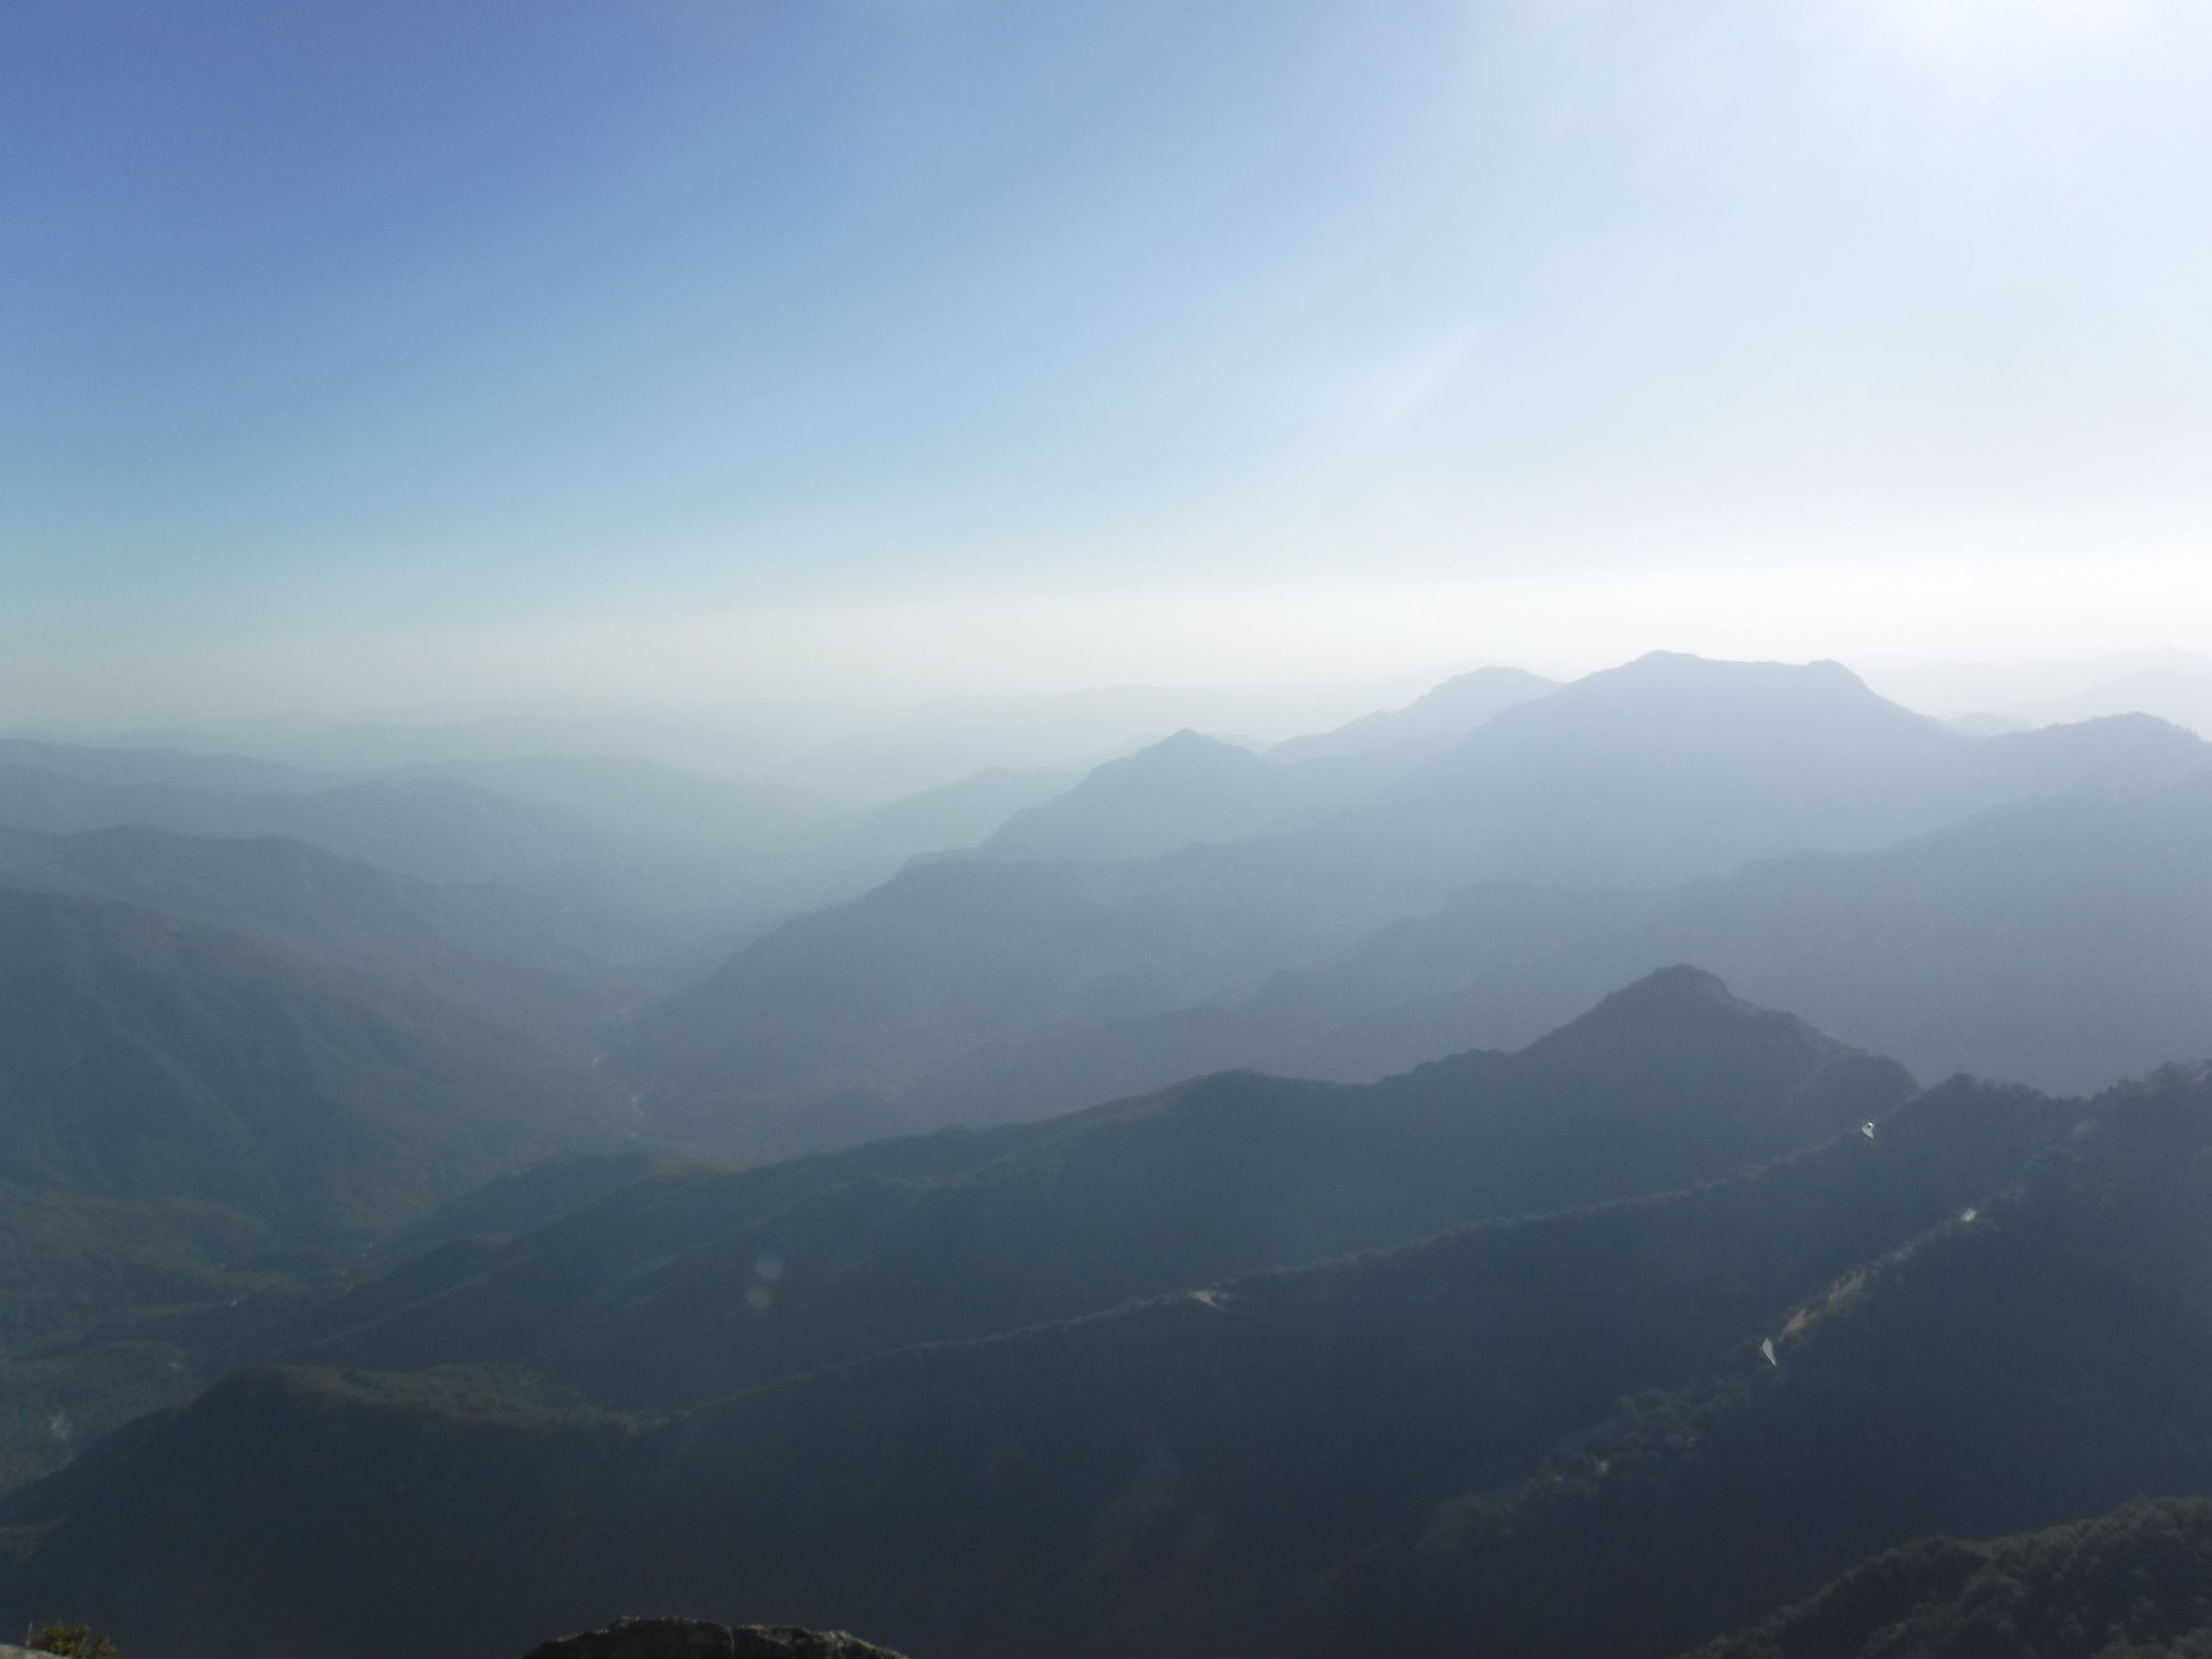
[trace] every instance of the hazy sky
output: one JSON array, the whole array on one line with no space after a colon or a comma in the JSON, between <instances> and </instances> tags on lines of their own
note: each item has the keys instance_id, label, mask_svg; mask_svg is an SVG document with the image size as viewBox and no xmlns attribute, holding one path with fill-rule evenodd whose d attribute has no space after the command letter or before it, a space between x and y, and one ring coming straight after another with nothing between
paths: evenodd
<instances>
[{"instance_id":1,"label":"hazy sky","mask_svg":"<svg viewBox=\"0 0 2212 1659\"><path fill-rule=\"evenodd\" d=\"M2212 643L2212 6L2105 0L7 0L0 37L0 724L518 693L656 696L1335 677L1493 660L1575 671L1657 646L1791 658L2011 660Z\"/></svg>"}]
</instances>

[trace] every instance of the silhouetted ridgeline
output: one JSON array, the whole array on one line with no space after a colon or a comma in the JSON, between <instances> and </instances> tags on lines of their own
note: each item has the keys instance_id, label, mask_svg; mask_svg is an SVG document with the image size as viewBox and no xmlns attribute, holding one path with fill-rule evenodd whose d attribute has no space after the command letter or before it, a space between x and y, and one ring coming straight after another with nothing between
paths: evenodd
<instances>
[{"instance_id":1,"label":"silhouetted ridgeline","mask_svg":"<svg viewBox=\"0 0 2212 1659\"><path fill-rule=\"evenodd\" d=\"M1193 844L1240 841L1290 831L1368 799L1416 767L1422 756L1394 749L1306 760L1264 759L1246 749L1186 730L1127 757L1098 766L1073 787L1048 802L1015 814L979 844L977 854L991 858L1107 862L1155 857Z\"/></svg>"},{"instance_id":2,"label":"silhouetted ridgeline","mask_svg":"<svg viewBox=\"0 0 2212 1659\"><path fill-rule=\"evenodd\" d=\"M1924 1535L1993 1536L2089 1515L2138 1495L2212 1492L2212 1076L2177 1070L2106 1094L2075 1132L2050 1146L2010 1189L1852 1273L1775 1322L1776 1363L1631 1400L1520 1485L1443 1503L1342 1569L1332 1597L1349 1632L1370 1612L1443 1631L1477 1617L1504 1649L1530 1655L1662 1652L1758 1618L1866 1555ZM1441 1640L1407 1651L1452 1652Z\"/></svg>"},{"instance_id":3,"label":"silhouetted ridgeline","mask_svg":"<svg viewBox=\"0 0 2212 1659\"><path fill-rule=\"evenodd\" d=\"M2212 1086L2179 1073L2084 1106L1954 1082L1815 1150L1694 1191L1456 1230L1382 1254L1254 1276L988 1339L902 1349L665 1416L604 1414L532 1393L513 1372L274 1370L240 1377L7 1504L24 1545L0 1610L67 1601L187 1659L194 1629L248 1593L334 1658L392 1650L403 1619L424 1655L495 1652L643 1605L857 1627L926 1655L1457 1653L1475 1630L1503 1652L1663 1654L1751 1622L1878 1551L1936 1531L2012 1531L2096 1512L2155 1484L2212 1479L2212 1366L2192 1304L2211 1271Z\"/></svg>"},{"instance_id":4,"label":"silhouetted ridgeline","mask_svg":"<svg viewBox=\"0 0 2212 1659\"><path fill-rule=\"evenodd\" d=\"M524 1363L610 1406L677 1407L888 1348L1020 1328L1257 1270L1404 1242L1453 1225L1712 1180L1887 1116L1913 1086L1896 1066L1841 1048L1795 1020L1738 1003L1710 976L1679 969L1648 978L1520 1054L1471 1053L1365 1090L1232 1073L1047 1122L976 1134L948 1133L740 1172L678 1170L622 1190L501 1246L460 1243L292 1321L278 1356L316 1363L407 1367L460 1360Z\"/></svg>"},{"instance_id":5,"label":"silhouetted ridgeline","mask_svg":"<svg viewBox=\"0 0 2212 1659\"><path fill-rule=\"evenodd\" d=\"M2199 1659L2212 1650L2212 1500L2191 1498L2137 1503L2098 1519L1983 1545L1947 1538L1925 1541L1874 1557L1803 1602L1737 1636L1706 1645L1685 1659L1970 1659L2032 1652L2040 1659Z\"/></svg>"},{"instance_id":6,"label":"silhouetted ridgeline","mask_svg":"<svg viewBox=\"0 0 2212 1659\"><path fill-rule=\"evenodd\" d=\"M1398 924L1332 965L1281 978L1245 1004L1201 1008L975 1056L919 1090L962 1090L984 1110L1011 1111L1040 1078L1070 1095L1125 1078L1168 1056L1200 1068L1246 1063L1303 1075L1365 1080L1467 1046L1514 1046L1553 1025L1607 990L1663 964L1689 960L1721 974L1740 992L1936 1076L1962 1070L2072 1091L2212 1049L2212 773L2199 772L2165 785L2106 795L2085 794L2001 808L1875 854L1776 858L1638 905L1552 891L1524 910L1570 919L1577 896L1589 920L1577 938L1501 966L1484 956L1500 943L1502 893L1472 888L1431 917Z\"/></svg>"},{"instance_id":7,"label":"silhouetted ridgeline","mask_svg":"<svg viewBox=\"0 0 2212 1659\"><path fill-rule=\"evenodd\" d=\"M1478 1646L1525 1659L1972 1654L2009 1642L2097 1659L2205 1643L2201 1502L2117 1505L2212 1490L2212 1076L2176 1067L2084 1099L1959 1076L1920 1093L1890 1050L1940 1076L1961 1063L2073 1086L2212 1046L2212 771L2197 739L2147 720L1970 739L1881 702L1844 672L1657 657L1450 727L1465 697L1267 758L1185 733L1077 784L1011 772L909 805L907 828L1030 805L983 854L917 864L867 896L773 928L637 1025L619 1061L648 1088L643 1112L583 1060L623 992L591 927L515 892L435 886L281 838L0 831L0 1630L63 1611L115 1630L130 1659L485 1659L642 1610L696 1614L572 1641L789 1653L854 1626L927 1659L1445 1659ZM227 814L329 809L327 780L90 751L1 803L228 797ZM493 768L509 787L641 846L685 811L751 813L750 796L650 770L535 759ZM956 1118L992 1122L733 1169L687 1161L684 1144L762 1155ZM393 803L475 799L448 778L354 796L370 828ZM637 822L592 790L637 781Z\"/></svg>"},{"instance_id":8,"label":"silhouetted ridgeline","mask_svg":"<svg viewBox=\"0 0 2212 1659\"><path fill-rule=\"evenodd\" d=\"M1339 958L1392 922L1432 910L1471 882L1645 890L1730 874L1750 861L1813 852L1868 854L2000 805L2076 792L2146 789L2204 769L2212 749L2188 733L2141 717L1989 737L1965 737L1877 697L1841 667L1710 662L1661 654L1508 708L1371 794L1306 829L1126 861L943 862L909 869L863 898L788 922L644 1020L618 1055L665 1132L755 1154L789 1152L978 1112L985 1121L1021 1114L1026 1079L1051 1076L1037 1111L1160 1082L1167 1066L1285 1060L1303 1070L1304 1016L1274 1023L1258 1005L1227 1025L1173 1019L1198 1005L1250 999L1273 972ZM1623 974L1591 938L1594 902L1569 893L1549 937L1527 933L1479 966L1521 981L1521 964L1568 957L1495 998L1466 998L1471 1020L1519 1021L1510 1033L1396 1052L1390 1069L1478 1043L1522 1043L1639 972L1696 954L1645 955ZM1141 756L1040 811L1070 814L1096 783L1118 815L1197 822L1190 768L1154 759L1176 800L1131 801L1147 772ZM1070 1045L993 1081L991 1049L1066 1036ZM1262 775L1267 763L1186 742L1206 774ZM1371 1005L1322 1011L1341 1022L1377 1017ZM1635 959L1645 941L1631 937L1615 953ZM2160 1048L2138 1065L2195 1050Z\"/></svg>"},{"instance_id":9,"label":"silhouetted ridgeline","mask_svg":"<svg viewBox=\"0 0 2212 1659\"><path fill-rule=\"evenodd\" d=\"M1464 673L1435 686L1406 708L1364 715L1330 732L1287 739L1267 749L1266 757L1278 763L1350 756L1389 749L1425 753L1446 747L1505 709L1557 689L1559 684L1513 667L1490 666Z\"/></svg>"}]
</instances>

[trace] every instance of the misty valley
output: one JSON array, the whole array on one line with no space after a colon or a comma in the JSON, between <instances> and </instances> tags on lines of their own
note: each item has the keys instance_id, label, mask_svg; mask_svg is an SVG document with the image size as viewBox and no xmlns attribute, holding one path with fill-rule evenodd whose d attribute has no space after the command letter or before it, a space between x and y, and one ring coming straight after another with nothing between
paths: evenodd
<instances>
[{"instance_id":1,"label":"misty valley","mask_svg":"<svg viewBox=\"0 0 2212 1659\"><path fill-rule=\"evenodd\" d=\"M327 732L291 746L0 741L0 1631L41 1650L159 1659L1408 1659L1425 1654L1639 1659L2147 1659L2212 1653L2212 742L2145 711L2060 721L1937 721L1880 696L1849 669L1654 653L1566 683L1486 667L1359 718L1270 742L1166 723L1173 699L1132 690L761 738L723 764L559 722Z\"/></svg>"},{"instance_id":2,"label":"misty valley","mask_svg":"<svg viewBox=\"0 0 2212 1659\"><path fill-rule=\"evenodd\" d=\"M11 0L0 6L0 1659L2212 1659L2212 3L2175 0Z\"/></svg>"}]
</instances>

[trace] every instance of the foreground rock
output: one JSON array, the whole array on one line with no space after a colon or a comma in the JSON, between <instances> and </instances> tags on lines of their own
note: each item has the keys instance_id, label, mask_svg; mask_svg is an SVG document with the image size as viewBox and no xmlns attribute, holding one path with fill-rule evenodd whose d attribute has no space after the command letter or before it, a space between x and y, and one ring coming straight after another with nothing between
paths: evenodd
<instances>
[{"instance_id":1,"label":"foreground rock","mask_svg":"<svg viewBox=\"0 0 2212 1659\"><path fill-rule=\"evenodd\" d=\"M899 1654L840 1632L818 1632L791 1625L732 1627L706 1621L665 1618L621 1620L603 1629L562 1637L539 1646L525 1659L902 1659ZM8 1650L0 1649L0 1659L8 1659Z\"/></svg>"}]
</instances>

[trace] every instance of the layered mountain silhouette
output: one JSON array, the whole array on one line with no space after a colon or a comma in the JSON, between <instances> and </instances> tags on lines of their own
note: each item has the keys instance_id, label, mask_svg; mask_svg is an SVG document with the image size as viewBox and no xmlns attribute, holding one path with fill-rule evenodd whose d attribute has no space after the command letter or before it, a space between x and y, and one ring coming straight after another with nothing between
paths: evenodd
<instances>
[{"instance_id":1,"label":"layered mountain silhouette","mask_svg":"<svg viewBox=\"0 0 2212 1659\"><path fill-rule=\"evenodd\" d=\"M2000 805L2071 793L2150 787L2203 769L2212 749L2191 734L2141 717L1985 738L1964 737L1877 697L1840 667L1726 663L1659 655L1506 709L1359 806L1294 832L1122 862L969 862L913 867L862 898L785 924L641 1022L621 1062L649 1093L649 1111L699 1137L759 1152L835 1143L842 1123L897 1124L897 1113L830 1114L809 1128L810 1103L861 1091L891 1097L983 1050L1255 996L1272 972L1338 958L1392 921L1430 912L1469 882L1644 889L1726 874L1749 861L1807 851L1877 850ZM1519 960L1575 944L1588 934L1593 902L1573 896L1559 903L1556 935L1516 940ZM1634 973L1580 981L1510 1038L1520 1043ZM1104 1090L1056 1089L1047 1107L1163 1081L1159 1067L1117 1070ZM921 1091L917 1109L964 1118L948 1085ZM1018 1114L1003 1093L977 1107L986 1119ZM1263 1057L1225 1047L1212 1064Z\"/></svg>"},{"instance_id":2,"label":"layered mountain silhouette","mask_svg":"<svg viewBox=\"0 0 2212 1659\"><path fill-rule=\"evenodd\" d=\"M1876 854L1783 857L1651 899L1632 892L1486 885L1461 890L1430 916L1396 923L1329 964L1274 976L1253 996L975 1051L904 1089L902 1103L916 1121L998 1121L1084 1104L1197 1071L1246 1066L1347 1081L1368 1081L1468 1046L1520 1045L1606 992L1664 964L1688 960L1712 969L1758 1001L1803 1010L1821 1027L1902 1059L1923 1077L1962 1070L2080 1091L2181 1055L2212 1052L2212 773L2145 790L2080 794L1997 809Z\"/></svg>"},{"instance_id":3,"label":"layered mountain silhouette","mask_svg":"<svg viewBox=\"0 0 2212 1659\"><path fill-rule=\"evenodd\" d=\"M1874 1551L1984 1515L2020 1529L2110 1507L2205 1417L2205 1391L2170 1321L2207 1254L2192 1160L2212 1131L2212 1088L2181 1076L2086 1106L1956 1081L1804 1153L1689 1190L1461 1228L1380 1252L1194 1286L1105 1312L836 1364L666 1415L606 1414L494 1366L393 1373L300 1367L245 1374L9 1502L21 1562L0 1578L0 1609L91 1605L123 1635L189 1656L211 1609L250 1594L288 1641L338 1655L390 1650L402 1617L425 1654L495 1651L618 1606L684 1606L707 1617L859 1624L904 1650L950 1655L1449 1652L1510 1628L1541 1600L1560 1610L1554 1650L1663 1653L1760 1618ZM1861 1458L1901 1475L1900 1502L1866 1508L1846 1475L1842 1519L1807 1527L1770 1507L1793 1457L1833 1471ZM1698 1412L1785 1467L1756 1483L1740 1519L1708 1513L1701 1437L1659 1431ZM2080 1434L2054 1467L2021 1469L1978 1502L1984 1449L2051 1414ZM1687 1575L1682 1606L1612 1647L1572 1641L1618 1633L1651 1605L1659 1570ZM2088 1348L2028 1317L2038 1302L2093 1312ZM814 1293L793 1258L764 1322ZM1948 1441L1970 1399L1992 1407L1990 1428ZM1672 1478L1700 1506L1645 1511ZM1947 1370L1933 1417L1897 1417ZM1522 1521L1453 1527L1436 1519L1503 1509ZM551 1264L510 1287L510 1306L559 1276ZM1623 1127L1615 1111L1585 1125L1598 1144ZM610 1311L631 1299L620 1280L602 1286Z\"/></svg>"},{"instance_id":4,"label":"layered mountain silhouette","mask_svg":"<svg viewBox=\"0 0 2212 1659\"><path fill-rule=\"evenodd\" d=\"M608 845L664 859L695 861L761 853L810 830L830 815L825 805L800 792L755 781L704 776L636 757L537 754L498 759L456 760L386 772L378 781L398 783L426 780L486 791L542 809L600 836Z\"/></svg>"},{"instance_id":5,"label":"layered mountain silhouette","mask_svg":"<svg viewBox=\"0 0 2212 1659\"><path fill-rule=\"evenodd\" d=\"M58 836L0 830L0 887L111 900L226 928L333 965L427 986L476 1009L532 1026L579 1035L606 1027L614 1005L635 989L613 966L605 929L510 886L492 883L445 884L397 874L288 838L194 836L136 826Z\"/></svg>"},{"instance_id":6,"label":"layered mountain silhouette","mask_svg":"<svg viewBox=\"0 0 2212 1659\"><path fill-rule=\"evenodd\" d=\"M1079 782L1084 773L1051 768L992 767L908 796L845 820L828 836L821 859L838 868L877 868L879 880L916 854L969 849L987 839L1012 817L1044 805Z\"/></svg>"},{"instance_id":7,"label":"layered mountain silhouette","mask_svg":"<svg viewBox=\"0 0 2212 1659\"><path fill-rule=\"evenodd\" d=\"M2069 1091L2212 1046L2212 776L2200 773L2160 788L2123 794L2084 795L2002 809L1877 854L1854 857L1809 855L1759 864L1720 881L1695 885L1653 904L1613 937L1586 942L1507 974L1465 975L1455 989L1235 1057L1323 1075L1357 1077L1399 1069L1411 1057L1479 1043L1510 1044L1653 964L1687 959L1714 969L1756 999L1802 1010L1824 1028L1902 1058L1923 1076L1965 1070Z\"/></svg>"},{"instance_id":8,"label":"layered mountain silhouette","mask_svg":"<svg viewBox=\"0 0 2212 1659\"><path fill-rule=\"evenodd\" d=\"M1389 1245L1484 1216L1537 1212L1716 1178L1883 1117L1913 1089L1900 1067L1837 1046L1797 1021L1738 1002L1711 976L1677 969L1652 976L1518 1054L1469 1053L1370 1088L1334 1087L1236 1072L1046 1123L894 1142L757 1170L667 1172L495 1248L463 1244L323 1308L294 1328L287 1353L321 1362L406 1368L457 1360L523 1363L607 1405L671 1407L897 1346L1019 1328L1258 1269Z\"/></svg>"},{"instance_id":9,"label":"layered mountain silhouette","mask_svg":"<svg viewBox=\"0 0 2212 1659\"><path fill-rule=\"evenodd\" d=\"M1056 861L1112 862L1154 857L1193 844L1235 842L1288 832L1368 800L1419 763L1421 753L1408 745L1303 760L1283 760L1186 730L1126 757L1103 764L1049 802L1014 814L976 849L986 857Z\"/></svg>"},{"instance_id":10,"label":"layered mountain silhouette","mask_svg":"<svg viewBox=\"0 0 2212 1659\"><path fill-rule=\"evenodd\" d=\"M1238 848L1203 848L1141 864L1106 865L938 861L915 865L858 900L800 916L750 944L701 982L642 1018L617 1052L617 1064L640 1085L655 1131L762 1155L821 1146L820 1100L839 1090L881 1091L950 1062L974 1046L1155 1013L1259 983L1275 965L1311 947L1312 915L1276 902L1286 882L1272 865L1256 864ZM864 1119L868 1133L883 1134L900 1120L880 1111Z\"/></svg>"},{"instance_id":11,"label":"layered mountain silhouette","mask_svg":"<svg viewBox=\"0 0 2212 1659\"><path fill-rule=\"evenodd\" d=\"M550 871L589 856L598 849L581 828L549 810L461 782L438 779L342 782L317 789L251 790L196 783L95 781L45 767L0 763L0 827L63 833L138 825L210 836L286 836L392 870L449 882L509 879ZM186 775L206 776L195 766Z\"/></svg>"},{"instance_id":12,"label":"layered mountain silhouette","mask_svg":"<svg viewBox=\"0 0 2212 1659\"><path fill-rule=\"evenodd\" d=\"M1877 696L1841 665L1719 662L1660 652L1503 711L1444 753L1362 821L1338 830L1343 843L1456 884L1471 879L1530 879L1571 884L1660 887L1724 873L1754 859L1805 850L1847 852L1876 849L2001 804L2079 790L2152 784L2205 766L2212 750L2192 734L2143 715L1980 738L1963 736Z\"/></svg>"},{"instance_id":13,"label":"layered mountain silhouette","mask_svg":"<svg viewBox=\"0 0 2212 1659\"><path fill-rule=\"evenodd\" d=\"M1969 736L1883 702L1844 671L1656 656L1564 687L1486 671L1405 709L1261 755L1186 731L1088 773L990 772L843 822L817 799L587 758L486 760L369 781L166 751L0 746L0 1623L88 1618L135 1653L478 1659L646 1611L688 1615L690 1633L853 1627L928 1659L1319 1659L1350 1653L1709 1659L2200 1655L2212 1624L2212 746L2146 717ZM735 951L592 1060L638 991L714 937ZM914 852L925 856L856 899L766 926L767 915Z\"/></svg>"},{"instance_id":14,"label":"layered mountain silhouette","mask_svg":"<svg viewBox=\"0 0 2212 1659\"><path fill-rule=\"evenodd\" d=\"M1288 739L1266 750L1267 758L1280 762L1339 757L1402 747L1427 751L1449 745L1506 708L1557 689L1559 684L1516 668L1489 665L1441 683L1407 708L1365 715L1330 732Z\"/></svg>"},{"instance_id":15,"label":"layered mountain silhouette","mask_svg":"<svg viewBox=\"0 0 2212 1659\"><path fill-rule=\"evenodd\" d=\"M77 745L17 737L0 738L0 766L33 769L88 783L112 786L147 786L251 793L313 792L328 788L346 781L334 773L245 757L136 747Z\"/></svg>"},{"instance_id":16,"label":"layered mountain silhouette","mask_svg":"<svg viewBox=\"0 0 2212 1659\"><path fill-rule=\"evenodd\" d=\"M985 1123L1020 1120L1158 1087L1174 1078L1244 1067L1344 1081L1370 1081L1478 1045L1514 1046L1528 1040L1527 1003L1517 975L1526 964L1549 961L1574 945L1608 941L1652 908L1651 898L1632 890L1562 888L1522 883L1485 883L1459 890L1431 916L1393 922L1333 962L1272 974L1247 998L1204 1003L1035 1039L984 1045L897 1091L897 1111L906 1121ZM1467 1006L1498 986L1509 987L1510 1019L1491 1017L1491 1033L1480 1030L1490 1005ZM1586 1004L1634 976L1623 973L1603 986L1585 974ZM1444 1035L1455 1020L1475 1034L1457 1042Z\"/></svg>"}]
</instances>

